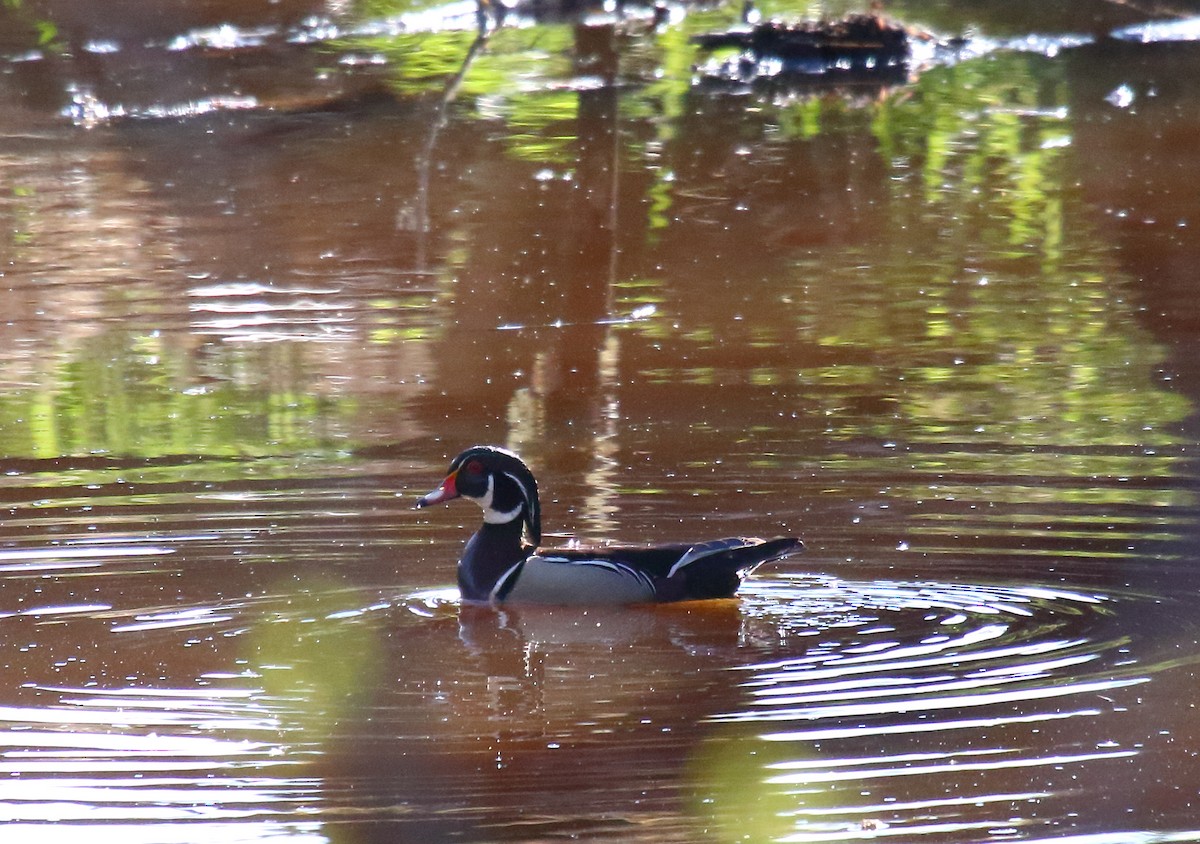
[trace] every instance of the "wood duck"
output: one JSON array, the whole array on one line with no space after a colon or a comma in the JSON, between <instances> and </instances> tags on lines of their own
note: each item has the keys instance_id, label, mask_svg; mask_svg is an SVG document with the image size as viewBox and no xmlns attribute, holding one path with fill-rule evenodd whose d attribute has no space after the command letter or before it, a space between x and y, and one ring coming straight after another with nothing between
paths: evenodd
<instances>
[{"instance_id":1,"label":"wood duck","mask_svg":"<svg viewBox=\"0 0 1200 844\"><path fill-rule=\"evenodd\" d=\"M628 604L732 597L746 575L764 562L780 559L803 549L800 539L788 537L765 540L753 538L725 538L697 543L638 547L603 547L588 549L538 549L541 541L540 504L536 480L526 464L513 452L494 446L476 446L463 451L451 463L443 483L416 502L416 509L467 496L483 509L483 525L468 541L456 571L462 599L474 602L564 604ZM532 544L522 541L525 532Z\"/></svg>"}]
</instances>

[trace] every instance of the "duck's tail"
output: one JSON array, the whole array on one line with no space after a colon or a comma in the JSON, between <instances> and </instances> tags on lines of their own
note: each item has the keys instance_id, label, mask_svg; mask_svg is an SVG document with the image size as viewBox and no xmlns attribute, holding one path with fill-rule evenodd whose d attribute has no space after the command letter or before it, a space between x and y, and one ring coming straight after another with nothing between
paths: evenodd
<instances>
[{"instance_id":1,"label":"duck's tail","mask_svg":"<svg viewBox=\"0 0 1200 844\"><path fill-rule=\"evenodd\" d=\"M733 597L745 576L764 563L802 552L804 546L800 538L784 537L767 540L736 537L701 543L691 547L670 569L666 581L671 588L670 600L690 600Z\"/></svg>"}]
</instances>

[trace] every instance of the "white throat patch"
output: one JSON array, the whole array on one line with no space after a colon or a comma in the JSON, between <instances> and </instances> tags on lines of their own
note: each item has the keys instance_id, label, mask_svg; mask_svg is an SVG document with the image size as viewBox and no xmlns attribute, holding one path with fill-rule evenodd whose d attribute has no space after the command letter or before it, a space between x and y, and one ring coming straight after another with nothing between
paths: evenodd
<instances>
[{"instance_id":1,"label":"white throat patch","mask_svg":"<svg viewBox=\"0 0 1200 844\"><path fill-rule=\"evenodd\" d=\"M487 489L483 496L473 499L483 508L483 516L485 523L494 524L507 524L520 516L523 505L519 505L510 511L503 512L493 509L492 504L494 497L494 476L489 474L487 480Z\"/></svg>"}]
</instances>

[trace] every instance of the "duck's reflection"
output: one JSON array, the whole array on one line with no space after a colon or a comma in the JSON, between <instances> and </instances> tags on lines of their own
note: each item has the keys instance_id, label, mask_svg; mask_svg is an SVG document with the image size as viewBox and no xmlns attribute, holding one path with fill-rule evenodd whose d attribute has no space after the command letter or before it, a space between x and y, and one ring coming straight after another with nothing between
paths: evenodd
<instances>
[{"instance_id":1,"label":"duck's reflection","mask_svg":"<svg viewBox=\"0 0 1200 844\"><path fill-rule=\"evenodd\" d=\"M685 674L688 660L723 658L731 665L736 659L743 632L738 600L722 600L663 606L577 608L540 606L498 609L464 604L458 615L459 641L488 693L482 701L468 695L458 700L464 717L500 718L510 728L524 720L529 728L561 736L584 725L588 734L597 723L598 701L603 701L604 718L623 721L644 712L643 723L652 723L651 714L662 705L654 698L672 694ZM675 711L672 720L689 720L709 714L716 701L708 698L700 710Z\"/></svg>"},{"instance_id":2,"label":"duck's reflection","mask_svg":"<svg viewBox=\"0 0 1200 844\"><path fill-rule=\"evenodd\" d=\"M687 758L690 730L705 716L733 705L741 690L713 665L732 665L737 658L742 620L736 600L654 607L589 609L541 607L502 610L447 601L421 611L420 619L401 609L392 628L382 633L388 652L373 681L315 762L328 799L322 810L336 814L340 806L392 806L398 812L394 822L355 824L354 841L431 840L453 834L477 835L484 828L498 840L561 828L588 836L608 827L653 821L659 833L689 826L674 789L647 785L675 781Z\"/></svg>"}]
</instances>

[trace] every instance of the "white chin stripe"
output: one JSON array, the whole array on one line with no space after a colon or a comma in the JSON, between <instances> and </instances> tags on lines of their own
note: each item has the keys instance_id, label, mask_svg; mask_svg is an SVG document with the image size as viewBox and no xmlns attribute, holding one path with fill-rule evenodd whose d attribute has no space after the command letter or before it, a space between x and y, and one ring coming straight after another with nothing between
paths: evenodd
<instances>
[{"instance_id":1,"label":"white chin stripe","mask_svg":"<svg viewBox=\"0 0 1200 844\"><path fill-rule=\"evenodd\" d=\"M522 508L520 505L509 512L501 512L485 507L483 516L486 523L493 524L507 524L520 516Z\"/></svg>"},{"instance_id":2,"label":"white chin stripe","mask_svg":"<svg viewBox=\"0 0 1200 844\"><path fill-rule=\"evenodd\" d=\"M487 490L482 497L474 499L483 509L483 518L485 523L494 524L507 524L520 516L523 505L519 505L509 512L500 512L491 507L494 496L494 477L489 474Z\"/></svg>"}]
</instances>

